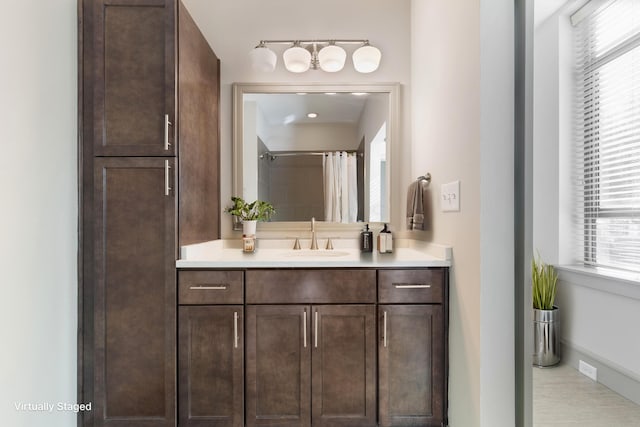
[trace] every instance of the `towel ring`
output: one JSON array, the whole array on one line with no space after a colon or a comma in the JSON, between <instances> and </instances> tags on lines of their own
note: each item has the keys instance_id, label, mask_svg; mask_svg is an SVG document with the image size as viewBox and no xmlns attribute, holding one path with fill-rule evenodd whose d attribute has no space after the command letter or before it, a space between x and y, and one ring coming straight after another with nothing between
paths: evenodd
<instances>
[{"instance_id":1,"label":"towel ring","mask_svg":"<svg viewBox=\"0 0 640 427\"><path fill-rule=\"evenodd\" d=\"M418 177L417 180L418 181L425 181L428 183L432 182L431 181L431 174L429 173L425 173L427 174Z\"/></svg>"}]
</instances>

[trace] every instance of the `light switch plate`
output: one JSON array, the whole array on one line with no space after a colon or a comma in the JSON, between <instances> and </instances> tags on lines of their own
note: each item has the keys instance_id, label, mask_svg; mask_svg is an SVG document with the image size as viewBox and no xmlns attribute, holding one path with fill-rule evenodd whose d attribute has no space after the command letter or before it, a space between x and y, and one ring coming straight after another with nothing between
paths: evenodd
<instances>
[{"instance_id":1,"label":"light switch plate","mask_svg":"<svg viewBox=\"0 0 640 427\"><path fill-rule=\"evenodd\" d=\"M441 185L441 210L444 212L460 211L460 180Z\"/></svg>"}]
</instances>

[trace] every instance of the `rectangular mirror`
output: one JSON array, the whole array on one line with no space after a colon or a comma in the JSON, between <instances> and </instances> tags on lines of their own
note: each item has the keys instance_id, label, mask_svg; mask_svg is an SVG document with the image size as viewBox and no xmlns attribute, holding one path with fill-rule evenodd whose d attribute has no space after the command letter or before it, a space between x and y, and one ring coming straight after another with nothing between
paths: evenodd
<instances>
[{"instance_id":1,"label":"rectangular mirror","mask_svg":"<svg viewBox=\"0 0 640 427\"><path fill-rule=\"evenodd\" d=\"M233 139L234 171L233 194L249 201L258 199L272 203L277 211L270 222L286 222L309 221L312 216L319 221L344 224L360 222L390 222L389 194L392 144L396 143L398 84L353 84L335 85L313 84L300 85L286 84L237 84L233 86L234 96L234 132Z\"/></svg>"}]
</instances>

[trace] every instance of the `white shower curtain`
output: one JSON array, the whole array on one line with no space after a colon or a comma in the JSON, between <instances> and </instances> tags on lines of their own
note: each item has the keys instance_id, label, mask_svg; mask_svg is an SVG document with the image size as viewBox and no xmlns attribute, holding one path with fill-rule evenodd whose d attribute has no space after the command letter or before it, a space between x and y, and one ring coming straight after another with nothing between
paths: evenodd
<instances>
[{"instance_id":1,"label":"white shower curtain","mask_svg":"<svg viewBox=\"0 0 640 427\"><path fill-rule=\"evenodd\" d=\"M340 222L344 223L355 222L357 218L357 163L355 154L350 155L345 152L326 152L323 158L325 217L325 221L332 222Z\"/></svg>"}]
</instances>

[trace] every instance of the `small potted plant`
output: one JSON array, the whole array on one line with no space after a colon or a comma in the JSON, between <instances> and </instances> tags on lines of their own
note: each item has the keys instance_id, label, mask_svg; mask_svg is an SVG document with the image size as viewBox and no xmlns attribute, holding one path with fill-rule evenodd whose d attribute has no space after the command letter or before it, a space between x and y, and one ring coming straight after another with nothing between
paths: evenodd
<instances>
[{"instance_id":1,"label":"small potted plant","mask_svg":"<svg viewBox=\"0 0 640 427\"><path fill-rule=\"evenodd\" d=\"M239 218L243 225L243 235L248 236L256 235L256 225L257 221L266 221L275 211L274 207L269 203L261 200L256 200L250 203L246 202L242 197L231 197L233 205L225 210L226 212Z\"/></svg>"},{"instance_id":2,"label":"small potted plant","mask_svg":"<svg viewBox=\"0 0 640 427\"><path fill-rule=\"evenodd\" d=\"M558 276L553 266L546 264L540 260L538 255L538 259L534 258L531 263L533 308L534 310L534 344L533 363L535 366L544 367L555 365L560 362L559 345L559 310L554 304L556 293Z\"/></svg>"}]
</instances>

